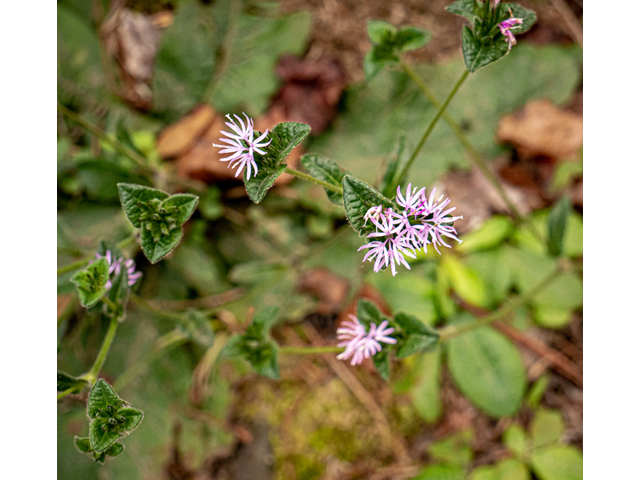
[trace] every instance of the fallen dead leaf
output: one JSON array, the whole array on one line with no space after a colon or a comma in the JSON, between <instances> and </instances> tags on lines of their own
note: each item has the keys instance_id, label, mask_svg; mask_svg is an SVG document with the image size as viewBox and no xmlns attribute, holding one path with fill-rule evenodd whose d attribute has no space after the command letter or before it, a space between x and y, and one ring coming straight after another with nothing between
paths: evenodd
<instances>
[{"instance_id":1,"label":"fallen dead leaf","mask_svg":"<svg viewBox=\"0 0 640 480\"><path fill-rule=\"evenodd\" d=\"M190 150L202 136L206 132L214 125L214 121L218 120L219 124L215 130L220 130L224 125L223 119L217 119L215 111L209 104L202 104L194 109L191 113L164 129L160 134L157 140L157 148L160 155L164 158L172 158L180 156Z\"/></svg>"},{"instance_id":2,"label":"fallen dead leaf","mask_svg":"<svg viewBox=\"0 0 640 480\"><path fill-rule=\"evenodd\" d=\"M522 111L503 117L499 124L497 134L499 141L514 145L520 157L525 159L540 156L544 156L559 159L577 158L578 151L583 143L583 123L582 116L572 112L563 111L546 99L532 101L527 103Z\"/></svg>"}]
</instances>

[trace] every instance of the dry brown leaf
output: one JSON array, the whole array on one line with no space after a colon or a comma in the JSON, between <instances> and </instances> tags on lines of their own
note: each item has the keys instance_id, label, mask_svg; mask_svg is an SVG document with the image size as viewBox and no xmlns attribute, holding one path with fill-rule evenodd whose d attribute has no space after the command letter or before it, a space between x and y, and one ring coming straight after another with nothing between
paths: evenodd
<instances>
[{"instance_id":1,"label":"dry brown leaf","mask_svg":"<svg viewBox=\"0 0 640 480\"><path fill-rule=\"evenodd\" d=\"M179 156L183 154L193 147L198 139L211 127L216 117L216 112L209 104L202 104L186 116L182 118L177 122L164 129L160 134L157 140L157 148L160 155L164 158L171 158Z\"/></svg>"},{"instance_id":2,"label":"dry brown leaf","mask_svg":"<svg viewBox=\"0 0 640 480\"><path fill-rule=\"evenodd\" d=\"M525 159L540 156L544 156L558 159L577 158L578 151L583 143L583 121L581 116L571 112L563 111L546 99L528 102L523 110L517 113L503 117L500 121L497 134L499 141L515 145L520 157Z\"/></svg>"}]
</instances>

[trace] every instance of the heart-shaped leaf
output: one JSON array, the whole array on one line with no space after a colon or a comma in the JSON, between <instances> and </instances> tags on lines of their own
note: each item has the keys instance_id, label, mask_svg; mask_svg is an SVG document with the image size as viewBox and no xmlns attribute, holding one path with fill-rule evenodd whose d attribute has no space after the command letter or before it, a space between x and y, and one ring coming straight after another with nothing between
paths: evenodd
<instances>
[{"instance_id":1,"label":"heart-shaped leaf","mask_svg":"<svg viewBox=\"0 0 640 480\"><path fill-rule=\"evenodd\" d=\"M87 409L87 413L90 419L109 417L124 405L123 401L106 381L99 378L92 388L88 398Z\"/></svg>"},{"instance_id":2,"label":"heart-shaped leaf","mask_svg":"<svg viewBox=\"0 0 640 480\"><path fill-rule=\"evenodd\" d=\"M384 208L394 208L393 202L385 197L379 192L369 185L364 182L349 175L345 175L342 180L343 190L343 201L346 215L349 222L354 229L361 236L365 235L368 231L374 230L374 227L364 226L364 216L370 208L381 205Z\"/></svg>"},{"instance_id":3,"label":"heart-shaped leaf","mask_svg":"<svg viewBox=\"0 0 640 480\"><path fill-rule=\"evenodd\" d=\"M150 201L154 199L162 201L169 198L169 194L160 190L144 186L125 183L118 183L118 188L120 197L120 201L129 221L137 228L141 228L140 214L144 212L144 206Z\"/></svg>"},{"instance_id":4,"label":"heart-shaped leaf","mask_svg":"<svg viewBox=\"0 0 640 480\"><path fill-rule=\"evenodd\" d=\"M159 237L158 242L154 239L152 231L150 231L145 224L141 230L141 245L143 252L147 258L152 264L156 263L169 254L177 247L181 240L183 233L181 227L175 228L169 231L167 235L163 235Z\"/></svg>"},{"instance_id":5,"label":"heart-shaped leaf","mask_svg":"<svg viewBox=\"0 0 640 480\"><path fill-rule=\"evenodd\" d=\"M97 418L91 421L89 438L92 450L99 453L106 450L120 438L120 434L113 423L115 420L111 418Z\"/></svg>"},{"instance_id":6,"label":"heart-shaped leaf","mask_svg":"<svg viewBox=\"0 0 640 480\"><path fill-rule=\"evenodd\" d=\"M286 165L282 164L274 167L265 166L261 166L257 174L250 179L243 178L247 194L254 203L260 203L265 197L267 192L274 184L276 180L286 169Z\"/></svg>"},{"instance_id":7,"label":"heart-shaped leaf","mask_svg":"<svg viewBox=\"0 0 640 480\"><path fill-rule=\"evenodd\" d=\"M465 63L469 72L473 73L480 68L494 62L508 53L508 43L501 39L496 40L490 39L485 39L481 40L477 38L469 27L464 25L462 35L462 50Z\"/></svg>"}]
</instances>

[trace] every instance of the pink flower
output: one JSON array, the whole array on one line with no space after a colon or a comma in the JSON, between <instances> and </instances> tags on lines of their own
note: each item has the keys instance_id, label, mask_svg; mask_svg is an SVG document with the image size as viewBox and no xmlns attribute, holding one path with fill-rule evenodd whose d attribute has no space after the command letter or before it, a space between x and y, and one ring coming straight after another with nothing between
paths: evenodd
<instances>
[{"instance_id":1,"label":"pink flower","mask_svg":"<svg viewBox=\"0 0 640 480\"><path fill-rule=\"evenodd\" d=\"M349 314L348 316L351 321L342 323L342 327L337 329L339 343L338 347L346 347L344 351L336 357L341 360L347 360L351 358L351 365L360 364L365 358L369 358L382 350L380 343L394 344L398 341L389 335L394 332L394 327L387 328L388 322L384 321L378 326L371 322L369 332L367 335L365 327L361 324L356 316Z\"/></svg>"},{"instance_id":2,"label":"pink flower","mask_svg":"<svg viewBox=\"0 0 640 480\"><path fill-rule=\"evenodd\" d=\"M219 145L214 143L213 146L220 149L219 154L230 154L226 157L219 160L229 163L228 168L237 168L236 177L247 167L247 180L251 178L252 168L254 177L258 172L258 167L254 158L254 151L264 156L267 152L262 149L269 145L272 141L262 142L269 133L268 128L264 133L254 140L253 120L243 113L246 120L246 125L239 116L234 115L239 125L232 120L230 115L225 115L229 121L224 123L233 131L231 132L221 131L220 133L228 138L223 138L219 141L227 145Z\"/></svg>"},{"instance_id":3,"label":"pink flower","mask_svg":"<svg viewBox=\"0 0 640 480\"><path fill-rule=\"evenodd\" d=\"M110 250L105 251L104 259L106 258L109 265L109 270L108 272L110 276L113 274L118 275L123 265L127 269L128 279L128 285L132 287L143 274L135 271L135 263L133 259L126 260L122 257L114 259ZM111 289L112 283L110 278L106 284L107 291ZM104 257L96 252L96 260ZM89 261L90 266L94 261Z\"/></svg>"},{"instance_id":4,"label":"pink flower","mask_svg":"<svg viewBox=\"0 0 640 480\"><path fill-rule=\"evenodd\" d=\"M512 46L517 43L514 35L511 31L511 29L520 28L523 22L523 19L510 17L512 18L505 20L499 24L500 32L507 38L504 40L508 42L508 51L510 51Z\"/></svg>"}]
</instances>

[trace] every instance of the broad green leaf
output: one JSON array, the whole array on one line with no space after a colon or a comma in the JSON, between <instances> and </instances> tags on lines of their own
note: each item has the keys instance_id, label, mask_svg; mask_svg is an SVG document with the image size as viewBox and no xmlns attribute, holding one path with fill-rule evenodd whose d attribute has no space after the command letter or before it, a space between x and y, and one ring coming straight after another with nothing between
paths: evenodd
<instances>
[{"instance_id":1,"label":"broad green leaf","mask_svg":"<svg viewBox=\"0 0 640 480\"><path fill-rule=\"evenodd\" d=\"M144 186L125 183L119 183L118 188L120 197L120 201L127 217L132 224L137 228L141 228L140 214L144 211L142 206L146 205L151 200L156 199L162 201L169 198L169 194L157 189Z\"/></svg>"},{"instance_id":2,"label":"broad green leaf","mask_svg":"<svg viewBox=\"0 0 640 480\"><path fill-rule=\"evenodd\" d=\"M306 138L311 131L310 126L304 123L290 122L284 122L277 125L269 134L267 138L272 141L267 148L267 156L276 159L277 163L285 160L292 150Z\"/></svg>"},{"instance_id":3,"label":"broad green leaf","mask_svg":"<svg viewBox=\"0 0 640 480\"><path fill-rule=\"evenodd\" d=\"M535 12L526 8L525 8L518 4L512 3L503 3L502 6L503 11L509 12L509 18L513 13L513 17L517 18L521 18L523 21L519 28L511 30L516 35L523 34L531 29L537 20L537 16Z\"/></svg>"},{"instance_id":4,"label":"broad green leaf","mask_svg":"<svg viewBox=\"0 0 640 480\"><path fill-rule=\"evenodd\" d=\"M99 417L103 418L107 416L112 416L115 411L121 408L124 403L106 381L99 378L92 388L87 403L87 414L91 420Z\"/></svg>"},{"instance_id":5,"label":"broad green leaf","mask_svg":"<svg viewBox=\"0 0 640 480\"><path fill-rule=\"evenodd\" d=\"M104 418L96 418L90 422L90 434L89 436L92 450L99 453L106 450L120 438L120 434L116 428L117 427L111 423L116 421L111 418L106 419Z\"/></svg>"},{"instance_id":6,"label":"broad green leaf","mask_svg":"<svg viewBox=\"0 0 640 480\"><path fill-rule=\"evenodd\" d=\"M570 210L570 203L568 197L563 197L554 207L551 211L548 218L548 241L547 245L549 253L553 256L560 256L563 252L563 246L565 231L565 227L567 222L567 218Z\"/></svg>"},{"instance_id":7,"label":"broad green leaf","mask_svg":"<svg viewBox=\"0 0 640 480\"><path fill-rule=\"evenodd\" d=\"M146 224L141 230L141 245L143 252L147 258L152 264L156 263L169 254L178 246L182 238L183 232L181 227L175 228L169 231L167 235L162 235L157 243L154 239L152 233Z\"/></svg>"},{"instance_id":8,"label":"broad green leaf","mask_svg":"<svg viewBox=\"0 0 640 480\"><path fill-rule=\"evenodd\" d=\"M367 23L367 32L370 39L374 44L386 43L394 40L397 30L394 26L384 21L378 20L369 20Z\"/></svg>"},{"instance_id":9,"label":"broad green leaf","mask_svg":"<svg viewBox=\"0 0 640 480\"><path fill-rule=\"evenodd\" d=\"M454 465L433 465L425 468L416 476L411 479L413 480L465 480L465 473L461 466Z\"/></svg>"},{"instance_id":10,"label":"broad green leaf","mask_svg":"<svg viewBox=\"0 0 640 480\"><path fill-rule=\"evenodd\" d=\"M583 454L573 446L565 445L557 445L540 449L534 452L531 463L534 472L539 480L583 480Z\"/></svg>"},{"instance_id":11,"label":"broad green leaf","mask_svg":"<svg viewBox=\"0 0 640 480\"><path fill-rule=\"evenodd\" d=\"M472 429L466 429L452 435L443 440L438 441L431 444L428 449L432 457L438 462L453 465L458 465L465 468L473 459L473 452L471 446L474 434Z\"/></svg>"},{"instance_id":12,"label":"broad green leaf","mask_svg":"<svg viewBox=\"0 0 640 480\"><path fill-rule=\"evenodd\" d=\"M469 253L493 248L501 244L513 231L513 225L510 219L501 215L496 215L485 221L478 229L461 236L463 243L455 247L457 251L463 253Z\"/></svg>"},{"instance_id":13,"label":"broad green leaf","mask_svg":"<svg viewBox=\"0 0 640 480\"><path fill-rule=\"evenodd\" d=\"M256 313L253 318L251 324L247 329L247 335L257 339L263 340L267 338L270 330L277 321L278 319L277 312L278 314L278 307L271 306L263 309Z\"/></svg>"},{"instance_id":14,"label":"broad green leaf","mask_svg":"<svg viewBox=\"0 0 640 480\"><path fill-rule=\"evenodd\" d=\"M90 307L96 304L107 292L107 283L109 279L109 264L106 258L101 258L94 261L85 269L78 272L70 278L71 282L76 285L80 302L84 307Z\"/></svg>"},{"instance_id":15,"label":"broad green leaf","mask_svg":"<svg viewBox=\"0 0 640 480\"><path fill-rule=\"evenodd\" d=\"M283 164L273 168L265 167L261 167L257 175L248 180L244 177L243 179L246 191L250 199L256 204L261 202L264 198L267 192L273 185L277 179L286 169L286 165Z\"/></svg>"},{"instance_id":16,"label":"broad green leaf","mask_svg":"<svg viewBox=\"0 0 640 480\"><path fill-rule=\"evenodd\" d=\"M428 336L435 336L436 338L439 336L436 331L431 329L416 317L412 315L403 313L398 313L394 318L395 322L401 327L404 332L409 333L418 334Z\"/></svg>"},{"instance_id":17,"label":"broad green leaf","mask_svg":"<svg viewBox=\"0 0 640 480\"><path fill-rule=\"evenodd\" d=\"M174 194L162 202L161 208L172 212L174 208L177 209L177 213L175 217L176 223L180 225L184 224L191 216L195 210L198 204L199 198L198 196L190 194Z\"/></svg>"},{"instance_id":18,"label":"broad green leaf","mask_svg":"<svg viewBox=\"0 0 640 480\"><path fill-rule=\"evenodd\" d=\"M499 59L508 53L508 44L502 39L495 41L477 39L469 27L464 25L462 35L462 50L465 63L469 72L473 73L480 68L489 64Z\"/></svg>"},{"instance_id":19,"label":"broad green leaf","mask_svg":"<svg viewBox=\"0 0 640 480\"><path fill-rule=\"evenodd\" d=\"M534 449L558 442L564 433L564 423L561 412L556 410L550 410L540 407L537 411L530 428Z\"/></svg>"},{"instance_id":20,"label":"broad green leaf","mask_svg":"<svg viewBox=\"0 0 640 480\"><path fill-rule=\"evenodd\" d=\"M73 389L71 393L77 393L81 391L86 386L88 382L85 380L80 378L74 377L62 371L57 371L57 392L64 392L70 389Z\"/></svg>"},{"instance_id":21,"label":"broad green leaf","mask_svg":"<svg viewBox=\"0 0 640 480\"><path fill-rule=\"evenodd\" d=\"M388 349L383 348L381 352L376 353L372 358L373 363L378 372L384 380L389 381L390 371L390 362L388 353Z\"/></svg>"},{"instance_id":22,"label":"broad green leaf","mask_svg":"<svg viewBox=\"0 0 640 480\"><path fill-rule=\"evenodd\" d=\"M81 437L75 436L74 438L74 442L79 451L83 452L84 453L89 453L92 451L89 437Z\"/></svg>"},{"instance_id":23,"label":"broad green leaf","mask_svg":"<svg viewBox=\"0 0 640 480\"><path fill-rule=\"evenodd\" d=\"M486 303L482 306L486 308L493 309L506 299L510 291L513 284L513 274L508 257L505 253L503 248L496 249L474 253L463 259L464 264L476 274L484 286L486 294Z\"/></svg>"},{"instance_id":24,"label":"broad green leaf","mask_svg":"<svg viewBox=\"0 0 640 480\"><path fill-rule=\"evenodd\" d=\"M465 333L448 341L447 345L448 365L455 383L469 400L492 417L508 416L516 413L520 406L526 385L526 376L519 350L505 337L491 328L485 327L477 330Z\"/></svg>"},{"instance_id":25,"label":"broad green leaf","mask_svg":"<svg viewBox=\"0 0 640 480\"><path fill-rule=\"evenodd\" d=\"M402 135L398 139L397 143L387 162L387 166L380 186L380 190L383 195L387 197L391 197L395 195L396 192L394 190L396 181L396 177L403 166L407 159L405 158L406 136Z\"/></svg>"},{"instance_id":26,"label":"broad green leaf","mask_svg":"<svg viewBox=\"0 0 640 480\"><path fill-rule=\"evenodd\" d=\"M304 167L313 177L336 186L342 188L342 179L346 173L340 169L338 165L325 157L313 154L305 154L300 161ZM342 195L331 190L325 189L329 200L337 204L342 205Z\"/></svg>"},{"instance_id":27,"label":"broad green leaf","mask_svg":"<svg viewBox=\"0 0 640 480\"><path fill-rule=\"evenodd\" d=\"M444 8L448 11L448 12L465 17L470 21L473 22L475 17L474 10L474 4L475 0L458 0Z\"/></svg>"},{"instance_id":28,"label":"broad green leaf","mask_svg":"<svg viewBox=\"0 0 640 480\"><path fill-rule=\"evenodd\" d=\"M248 359L252 366L260 375L273 379L279 379L278 348L274 341L268 341L260 346L259 348L252 351Z\"/></svg>"},{"instance_id":29,"label":"broad green leaf","mask_svg":"<svg viewBox=\"0 0 640 480\"><path fill-rule=\"evenodd\" d=\"M366 81L369 82L382 70L384 69L386 62L378 59L375 54L373 49L367 53L364 58L363 67L364 76Z\"/></svg>"},{"instance_id":30,"label":"broad green leaf","mask_svg":"<svg viewBox=\"0 0 640 480\"><path fill-rule=\"evenodd\" d=\"M396 47L400 49L400 51L408 51L418 49L422 47L430 40L431 36L430 32L428 30L416 27L407 26L400 28L396 36L395 43Z\"/></svg>"},{"instance_id":31,"label":"broad green leaf","mask_svg":"<svg viewBox=\"0 0 640 480\"><path fill-rule=\"evenodd\" d=\"M375 305L371 302L366 300L360 299L357 305L357 311L356 315L359 321L368 329L370 323L374 323L375 325L379 325L385 319L383 315Z\"/></svg>"},{"instance_id":32,"label":"broad green leaf","mask_svg":"<svg viewBox=\"0 0 640 480\"><path fill-rule=\"evenodd\" d=\"M347 218L352 227L362 236L368 231L364 224L364 216L371 207L378 206L385 208L393 208L394 204L372 187L364 182L349 175L345 175L342 180L344 205ZM372 225L369 221L368 225Z\"/></svg>"},{"instance_id":33,"label":"broad green leaf","mask_svg":"<svg viewBox=\"0 0 640 480\"><path fill-rule=\"evenodd\" d=\"M447 276L449 283L457 294L465 301L477 306L486 306L488 302L488 296L487 289L477 273L466 266L454 256L447 255L442 258L442 267Z\"/></svg>"},{"instance_id":34,"label":"broad green leaf","mask_svg":"<svg viewBox=\"0 0 640 480\"><path fill-rule=\"evenodd\" d=\"M533 310L533 315L537 324L547 328L557 329L565 327L571 323L572 315L572 310L567 308L542 305L534 305Z\"/></svg>"},{"instance_id":35,"label":"broad green leaf","mask_svg":"<svg viewBox=\"0 0 640 480\"><path fill-rule=\"evenodd\" d=\"M519 424L512 424L504 431L502 439L506 447L518 458L525 458L527 454L527 447L528 439L525 431Z\"/></svg>"},{"instance_id":36,"label":"broad green leaf","mask_svg":"<svg viewBox=\"0 0 640 480\"><path fill-rule=\"evenodd\" d=\"M532 234L527 226L523 225L516 230L514 237L519 247L528 250L543 254L547 254L548 250L546 247L548 240L547 236L548 230L548 211L537 211L529 219L536 229L544 241L544 245ZM577 257L582 255L583 251L583 226L582 217L570 209L566 224L563 244L562 248L564 255L571 257Z\"/></svg>"},{"instance_id":37,"label":"broad green leaf","mask_svg":"<svg viewBox=\"0 0 640 480\"><path fill-rule=\"evenodd\" d=\"M138 409L130 407L123 407L116 412L115 417L118 422L118 428L120 432L125 432L129 433L135 429L139 425L142 420L144 416L143 412Z\"/></svg>"},{"instance_id":38,"label":"broad green leaf","mask_svg":"<svg viewBox=\"0 0 640 480\"><path fill-rule=\"evenodd\" d=\"M113 457L117 456L122 453L124 449L124 445L118 442L115 442L106 452L106 454Z\"/></svg>"},{"instance_id":39,"label":"broad green leaf","mask_svg":"<svg viewBox=\"0 0 640 480\"><path fill-rule=\"evenodd\" d=\"M531 477L529 471L525 465L517 460L513 459L506 459L490 466L482 466L475 469L470 475L469 480L530 480Z\"/></svg>"},{"instance_id":40,"label":"broad green leaf","mask_svg":"<svg viewBox=\"0 0 640 480\"><path fill-rule=\"evenodd\" d=\"M395 332L394 335L398 340L396 354L398 358L403 358L418 352L430 350L436 347L439 338L439 334L428 327L416 317L402 313L398 313L394 318L395 322L403 331L405 335L398 335L402 332Z\"/></svg>"},{"instance_id":41,"label":"broad green leaf","mask_svg":"<svg viewBox=\"0 0 640 480\"><path fill-rule=\"evenodd\" d=\"M428 423L432 423L436 421L440 418L442 411L442 402L440 398L440 389L441 361L442 353L441 349L438 345L435 350L421 355L419 361L417 369L418 375L411 391L411 396L414 407L420 416Z\"/></svg>"}]
</instances>

